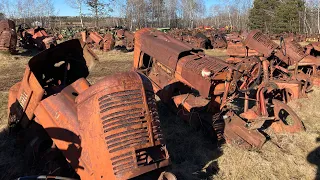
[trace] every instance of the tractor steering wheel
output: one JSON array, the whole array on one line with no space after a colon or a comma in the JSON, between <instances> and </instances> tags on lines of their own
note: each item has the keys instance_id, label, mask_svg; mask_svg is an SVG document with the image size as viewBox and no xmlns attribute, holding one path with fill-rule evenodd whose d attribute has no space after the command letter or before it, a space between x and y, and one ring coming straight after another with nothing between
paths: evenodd
<instances>
[{"instance_id":1,"label":"tractor steering wheel","mask_svg":"<svg viewBox=\"0 0 320 180\"><path fill-rule=\"evenodd\" d=\"M252 57L248 59L246 59L236 65L235 77L237 78L237 84L236 82L237 88L240 92L246 92L250 91L255 88L258 84L259 83L262 72L262 67L260 59L259 59L256 57Z\"/></svg>"}]
</instances>

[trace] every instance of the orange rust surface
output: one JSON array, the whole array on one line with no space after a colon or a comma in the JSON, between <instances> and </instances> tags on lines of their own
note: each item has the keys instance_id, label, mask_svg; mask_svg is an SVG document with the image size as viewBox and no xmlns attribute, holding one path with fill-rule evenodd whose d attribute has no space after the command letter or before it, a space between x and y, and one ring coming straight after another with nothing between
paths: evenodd
<instances>
[{"instance_id":1,"label":"orange rust surface","mask_svg":"<svg viewBox=\"0 0 320 180\"><path fill-rule=\"evenodd\" d=\"M15 30L15 23L11 20L0 20L0 51L6 51L13 52L16 50L17 38L17 34Z\"/></svg>"},{"instance_id":2,"label":"orange rust surface","mask_svg":"<svg viewBox=\"0 0 320 180\"><path fill-rule=\"evenodd\" d=\"M29 120L34 120L44 128L55 144L62 152L66 159L75 170L81 179L101 179L116 180L129 179L169 165L170 161L162 133L157 108L155 97L150 81L144 76L136 72L129 72L108 76L91 86L85 78L88 72L79 40L70 40L58 45L58 46L42 52L30 60L22 81L10 89L9 100L10 118L25 114ZM68 71L67 76L60 76L59 70ZM70 55L77 60L68 60ZM59 79L64 77L68 79ZM11 108L15 106L19 108Z\"/></svg>"}]
</instances>

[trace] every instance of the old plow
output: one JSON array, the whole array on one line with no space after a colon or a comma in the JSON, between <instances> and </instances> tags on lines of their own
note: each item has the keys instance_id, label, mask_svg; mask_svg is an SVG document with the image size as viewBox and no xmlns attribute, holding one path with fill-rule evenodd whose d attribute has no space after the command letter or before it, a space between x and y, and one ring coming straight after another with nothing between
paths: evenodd
<instances>
[{"instance_id":1,"label":"old plow","mask_svg":"<svg viewBox=\"0 0 320 180\"><path fill-rule=\"evenodd\" d=\"M278 82L271 77L268 63L255 56L248 57L236 63L231 64L217 58L207 56L199 49L195 49L191 46L163 33L150 29L143 29L136 32L135 38L134 63L134 68L148 77L152 83L155 92L163 102L176 111L178 115L193 127L206 129L212 137L220 143L224 141L249 148L261 148L265 141L269 138L268 133L281 133L286 132L290 133L303 131L304 127L300 119L290 107L285 104L286 100L293 96L296 91L301 92L301 86L300 81L292 85L288 85L282 82ZM292 90L287 93L286 89Z\"/></svg>"}]
</instances>

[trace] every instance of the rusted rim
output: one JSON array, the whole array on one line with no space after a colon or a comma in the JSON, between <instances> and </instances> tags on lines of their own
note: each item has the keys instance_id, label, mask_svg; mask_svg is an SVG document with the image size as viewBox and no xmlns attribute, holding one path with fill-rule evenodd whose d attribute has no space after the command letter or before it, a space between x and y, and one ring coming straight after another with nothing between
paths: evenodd
<instances>
[{"instance_id":1,"label":"rusted rim","mask_svg":"<svg viewBox=\"0 0 320 180\"><path fill-rule=\"evenodd\" d=\"M275 120L279 120L276 122L280 125L283 132L298 132L304 130L304 126L301 120L293 110L286 104L278 100L274 99L272 101L274 105L274 110Z\"/></svg>"}]
</instances>

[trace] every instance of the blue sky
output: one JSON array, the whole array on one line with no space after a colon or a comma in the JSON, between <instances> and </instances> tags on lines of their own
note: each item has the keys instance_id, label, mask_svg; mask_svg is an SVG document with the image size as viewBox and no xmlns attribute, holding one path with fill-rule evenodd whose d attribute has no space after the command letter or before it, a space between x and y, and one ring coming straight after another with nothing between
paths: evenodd
<instances>
[{"instance_id":1,"label":"blue sky","mask_svg":"<svg viewBox=\"0 0 320 180\"><path fill-rule=\"evenodd\" d=\"M76 11L77 10L72 8L64 1L66 0L54 0L53 2L55 6L56 11L58 11L58 15L63 16L75 16L79 13ZM222 0L206 0L205 1L207 8L214 4L219 4L219 1L222 2L224 1ZM90 12L86 9L85 8L84 13L88 13Z\"/></svg>"}]
</instances>

